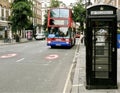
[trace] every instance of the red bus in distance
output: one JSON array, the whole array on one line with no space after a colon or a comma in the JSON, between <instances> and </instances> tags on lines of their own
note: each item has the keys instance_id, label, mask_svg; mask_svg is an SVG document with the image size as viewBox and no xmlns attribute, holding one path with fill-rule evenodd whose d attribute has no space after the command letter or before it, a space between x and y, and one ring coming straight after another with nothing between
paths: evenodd
<instances>
[{"instance_id":1,"label":"red bus in distance","mask_svg":"<svg viewBox=\"0 0 120 93\"><path fill-rule=\"evenodd\" d=\"M75 45L75 40L76 42L75 38L75 34L76 30L75 32L75 27L72 17L72 10L68 8L51 8L48 12L48 25L47 23L48 29L48 34L47 41L47 45L52 47L59 46L71 47L71 46Z\"/></svg>"}]
</instances>

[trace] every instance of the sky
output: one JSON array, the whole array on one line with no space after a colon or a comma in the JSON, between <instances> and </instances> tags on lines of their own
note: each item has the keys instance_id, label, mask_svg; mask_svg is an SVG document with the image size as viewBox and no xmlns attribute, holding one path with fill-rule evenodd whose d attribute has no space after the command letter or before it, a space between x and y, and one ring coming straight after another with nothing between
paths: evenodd
<instances>
[{"instance_id":1,"label":"sky","mask_svg":"<svg viewBox=\"0 0 120 93\"><path fill-rule=\"evenodd\" d=\"M67 5L70 5L68 4L73 3L77 0L58 0L61 1Z\"/></svg>"},{"instance_id":2,"label":"sky","mask_svg":"<svg viewBox=\"0 0 120 93\"><path fill-rule=\"evenodd\" d=\"M77 1L78 0L58 0L61 1L67 5L70 5L70 3L73 3ZM92 1L94 0L90 0Z\"/></svg>"}]
</instances>

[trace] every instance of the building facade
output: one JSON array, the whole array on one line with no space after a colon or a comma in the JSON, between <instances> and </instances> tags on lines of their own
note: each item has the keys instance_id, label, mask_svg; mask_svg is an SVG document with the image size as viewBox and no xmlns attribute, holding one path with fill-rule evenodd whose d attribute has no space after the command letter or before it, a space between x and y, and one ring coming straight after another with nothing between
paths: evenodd
<instances>
[{"instance_id":1,"label":"building facade","mask_svg":"<svg viewBox=\"0 0 120 93\"><path fill-rule=\"evenodd\" d=\"M94 3L97 4L101 3L105 4L109 4L114 6L118 8L119 10L120 8L120 0L94 0Z\"/></svg>"},{"instance_id":2,"label":"building facade","mask_svg":"<svg viewBox=\"0 0 120 93\"><path fill-rule=\"evenodd\" d=\"M50 4L51 0L40 0L42 5L41 9L42 13L42 26L44 23L45 17L44 16L49 8L50 6Z\"/></svg>"},{"instance_id":3,"label":"building facade","mask_svg":"<svg viewBox=\"0 0 120 93\"><path fill-rule=\"evenodd\" d=\"M11 13L10 6L10 2L11 4L12 0L0 0L0 39L4 38L5 36L5 32L6 30L10 30L9 25L9 18ZM9 34L10 33L7 33L7 37Z\"/></svg>"},{"instance_id":4,"label":"building facade","mask_svg":"<svg viewBox=\"0 0 120 93\"><path fill-rule=\"evenodd\" d=\"M51 0L32 0L33 2L33 16L32 21L33 19L33 24L36 28L37 33L41 31L42 27L42 26L44 23L44 18L45 20L44 16L49 7L50 3Z\"/></svg>"},{"instance_id":5,"label":"building facade","mask_svg":"<svg viewBox=\"0 0 120 93\"><path fill-rule=\"evenodd\" d=\"M33 10L32 8L33 12L33 16L32 20L33 18L32 22L33 20L33 25L41 25L42 21L41 16L42 18L42 14L41 9L42 5L40 1L38 0L33 0Z\"/></svg>"},{"instance_id":6,"label":"building facade","mask_svg":"<svg viewBox=\"0 0 120 93\"><path fill-rule=\"evenodd\" d=\"M33 26L37 26L38 31L39 30L43 24L45 11L47 10L48 4L45 4L49 2L50 4L50 0L31 0L33 4L32 11L33 9L33 16L34 17L30 18L33 24ZM9 26L10 21L9 23L9 18L11 14L10 4L15 0L0 0L0 39L4 38L5 36L5 30L10 30L10 24ZM11 31L7 31L8 36L10 35L8 34L12 32Z\"/></svg>"}]
</instances>

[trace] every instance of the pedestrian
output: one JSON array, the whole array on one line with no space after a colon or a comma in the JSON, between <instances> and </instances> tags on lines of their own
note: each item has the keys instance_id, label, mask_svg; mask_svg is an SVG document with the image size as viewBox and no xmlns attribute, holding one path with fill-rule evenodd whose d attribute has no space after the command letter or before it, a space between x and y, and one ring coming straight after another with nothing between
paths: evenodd
<instances>
[{"instance_id":1,"label":"pedestrian","mask_svg":"<svg viewBox=\"0 0 120 93\"><path fill-rule=\"evenodd\" d=\"M16 42L20 42L20 38L18 34L16 34Z\"/></svg>"},{"instance_id":2,"label":"pedestrian","mask_svg":"<svg viewBox=\"0 0 120 93\"><path fill-rule=\"evenodd\" d=\"M81 43L83 43L84 39L84 37L83 33L81 33L80 38Z\"/></svg>"}]
</instances>

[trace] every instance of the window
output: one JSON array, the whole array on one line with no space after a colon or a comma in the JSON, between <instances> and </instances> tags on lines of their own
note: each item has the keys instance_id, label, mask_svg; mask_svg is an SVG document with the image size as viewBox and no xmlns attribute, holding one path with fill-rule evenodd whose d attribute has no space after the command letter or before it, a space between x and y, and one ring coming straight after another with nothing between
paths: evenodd
<instances>
[{"instance_id":1,"label":"window","mask_svg":"<svg viewBox=\"0 0 120 93\"><path fill-rule=\"evenodd\" d=\"M68 18L69 16L69 10L67 9L52 9L50 12L50 17L55 18L59 18L57 17L64 18Z\"/></svg>"},{"instance_id":2,"label":"window","mask_svg":"<svg viewBox=\"0 0 120 93\"><path fill-rule=\"evenodd\" d=\"M2 8L1 11L1 19L4 20L4 8Z\"/></svg>"},{"instance_id":3,"label":"window","mask_svg":"<svg viewBox=\"0 0 120 93\"><path fill-rule=\"evenodd\" d=\"M6 9L6 20L8 20L9 14L9 9Z\"/></svg>"}]
</instances>

